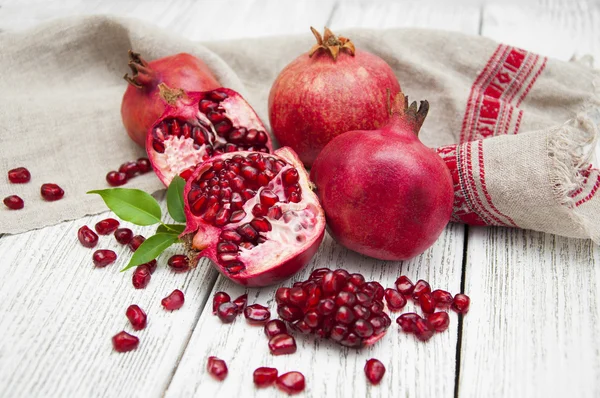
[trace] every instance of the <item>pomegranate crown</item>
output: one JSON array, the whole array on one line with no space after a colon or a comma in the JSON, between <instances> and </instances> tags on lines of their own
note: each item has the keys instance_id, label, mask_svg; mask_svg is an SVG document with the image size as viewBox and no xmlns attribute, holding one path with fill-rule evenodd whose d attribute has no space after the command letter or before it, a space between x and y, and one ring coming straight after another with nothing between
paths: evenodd
<instances>
[{"instance_id":1,"label":"pomegranate crown","mask_svg":"<svg viewBox=\"0 0 600 398\"><path fill-rule=\"evenodd\" d=\"M428 113L429 108L429 104L427 100L422 100L418 106L415 100L409 106L408 97L403 94L405 93L399 92L393 99L388 88L388 102L387 106L390 117L396 115L411 123L414 127L416 135L418 133Z\"/></svg>"},{"instance_id":2,"label":"pomegranate crown","mask_svg":"<svg viewBox=\"0 0 600 398\"><path fill-rule=\"evenodd\" d=\"M311 57L320 50L328 51L334 60L337 60L340 50L346 50L351 56L355 56L355 48L353 43L347 38L340 36L335 36L326 26L324 29L324 36L322 37L321 35L315 28L311 27L311 30L317 41L317 43L311 49L308 54Z\"/></svg>"},{"instance_id":3,"label":"pomegranate crown","mask_svg":"<svg viewBox=\"0 0 600 398\"><path fill-rule=\"evenodd\" d=\"M146 61L142 58L140 54L133 51L134 50L128 50L129 60L128 65L132 71L132 75L131 77L126 73L123 78L130 84L137 88L141 89L144 85L148 85L153 81L154 77L154 73Z\"/></svg>"}]
</instances>

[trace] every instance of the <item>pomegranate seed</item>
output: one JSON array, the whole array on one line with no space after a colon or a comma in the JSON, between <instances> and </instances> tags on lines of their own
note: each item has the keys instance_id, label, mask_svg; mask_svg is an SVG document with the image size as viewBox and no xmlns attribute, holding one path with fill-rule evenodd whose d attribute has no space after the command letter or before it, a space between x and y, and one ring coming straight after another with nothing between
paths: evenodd
<instances>
[{"instance_id":1,"label":"pomegranate seed","mask_svg":"<svg viewBox=\"0 0 600 398\"><path fill-rule=\"evenodd\" d=\"M402 309L406 305L407 301L405 297L400 293L396 290L392 289L385 289L385 293L384 293L388 308L392 311L397 311Z\"/></svg>"},{"instance_id":2,"label":"pomegranate seed","mask_svg":"<svg viewBox=\"0 0 600 398\"><path fill-rule=\"evenodd\" d=\"M120 224L118 220L111 218L107 218L96 223L95 228L96 232L101 235L107 235L114 232L119 226Z\"/></svg>"},{"instance_id":3,"label":"pomegranate seed","mask_svg":"<svg viewBox=\"0 0 600 398\"><path fill-rule=\"evenodd\" d=\"M173 311L181 308L184 304L184 295L182 291L176 289L169 295L161 300L161 303L165 310Z\"/></svg>"},{"instance_id":4,"label":"pomegranate seed","mask_svg":"<svg viewBox=\"0 0 600 398\"><path fill-rule=\"evenodd\" d=\"M301 392L305 389L305 379L301 372L293 371L284 374L278 377L276 381L276 384L279 389L289 394L293 394Z\"/></svg>"},{"instance_id":5,"label":"pomegranate seed","mask_svg":"<svg viewBox=\"0 0 600 398\"><path fill-rule=\"evenodd\" d=\"M423 341L427 341L432 337L434 333L434 329L430 322L426 319L421 318L419 317L414 323L414 331L415 335L419 340Z\"/></svg>"},{"instance_id":6,"label":"pomegranate seed","mask_svg":"<svg viewBox=\"0 0 600 398\"><path fill-rule=\"evenodd\" d=\"M11 183L19 184L22 183L26 183L30 181L31 176L29 170L24 167L17 167L19 168L12 169L8 171L8 178Z\"/></svg>"},{"instance_id":7,"label":"pomegranate seed","mask_svg":"<svg viewBox=\"0 0 600 398\"><path fill-rule=\"evenodd\" d=\"M207 369L208 373L216 379L220 381L224 380L227 376L228 372L228 369L225 361L213 356L208 357Z\"/></svg>"},{"instance_id":8,"label":"pomegranate seed","mask_svg":"<svg viewBox=\"0 0 600 398\"><path fill-rule=\"evenodd\" d=\"M138 249L141 244L145 241L145 237L144 237L141 235L136 235L132 237L129 243L129 248L134 252Z\"/></svg>"},{"instance_id":9,"label":"pomegranate seed","mask_svg":"<svg viewBox=\"0 0 600 398\"><path fill-rule=\"evenodd\" d=\"M230 323L234 320L238 313L237 305L231 302L227 302L220 304L217 310L217 315L223 323Z\"/></svg>"},{"instance_id":10,"label":"pomegranate seed","mask_svg":"<svg viewBox=\"0 0 600 398\"><path fill-rule=\"evenodd\" d=\"M400 326L404 332L408 333L412 333L416 330L414 325L417 319L421 318L418 314L414 313L404 313L398 317L396 321Z\"/></svg>"},{"instance_id":11,"label":"pomegranate seed","mask_svg":"<svg viewBox=\"0 0 600 398\"><path fill-rule=\"evenodd\" d=\"M435 311L436 305L436 303L433 297L430 293L422 293L419 297L419 303L423 312L427 314L431 314Z\"/></svg>"},{"instance_id":12,"label":"pomegranate seed","mask_svg":"<svg viewBox=\"0 0 600 398\"><path fill-rule=\"evenodd\" d=\"M128 228L120 228L116 230L115 229L114 235L116 240L121 244L129 244L133 237L133 232Z\"/></svg>"},{"instance_id":13,"label":"pomegranate seed","mask_svg":"<svg viewBox=\"0 0 600 398\"><path fill-rule=\"evenodd\" d=\"M81 244L85 247L89 248L93 248L97 244L98 240L98 235L86 226L84 224L78 231L78 238Z\"/></svg>"},{"instance_id":14,"label":"pomegranate seed","mask_svg":"<svg viewBox=\"0 0 600 398\"><path fill-rule=\"evenodd\" d=\"M291 168L282 173L282 178L283 182L287 185L293 185L299 182L299 175L296 169Z\"/></svg>"},{"instance_id":15,"label":"pomegranate seed","mask_svg":"<svg viewBox=\"0 0 600 398\"><path fill-rule=\"evenodd\" d=\"M150 281L151 277L151 273L149 267L145 265L138 265L132 275L132 283L135 289L142 289L146 287Z\"/></svg>"},{"instance_id":16,"label":"pomegranate seed","mask_svg":"<svg viewBox=\"0 0 600 398\"><path fill-rule=\"evenodd\" d=\"M289 298L288 302L296 306L300 307L304 306L305 303L307 299L307 293L300 287L294 287L290 289L289 294Z\"/></svg>"},{"instance_id":17,"label":"pomegranate seed","mask_svg":"<svg viewBox=\"0 0 600 398\"><path fill-rule=\"evenodd\" d=\"M295 353L297 348L295 340L292 336L285 333L281 333L270 338L268 345L272 355L283 355Z\"/></svg>"},{"instance_id":18,"label":"pomegranate seed","mask_svg":"<svg viewBox=\"0 0 600 398\"><path fill-rule=\"evenodd\" d=\"M379 384L383 377L386 371L385 367L382 362L376 359L369 359L366 363L364 369L367 378L371 384L375 385Z\"/></svg>"},{"instance_id":19,"label":"pomegranate seed","mask_svg":"<svg viewBox=\"0 0 600 398\"><path fill-rule=\"evenodd\" d=\"M9 208L9 209L14 210L22 209L24 207L24 203L23 199L16 195L11 195L3 199L4 204Z\"/></svg>"},{"instance_id":20,"label":"pomegranate seed","mask_svg":"<svg viewBox=\"0 0 600 398\"><path fill-rule=\"evenodd\" d=\"M132 335L124 331L119 332L119 333L112 337L113 348L118 352L127 352L136 349L139 344L139 340L138 337Z\"/></svg>"},{"instance_id":21,"label":"pomegranate seed","mask_svg":"<svg viewBox=\"0 0 600 398\"><path fill-rule=\"evenodd\" d=\"M213 296L213 302L212 306L213 310L213 314L217 314L217 310L220 305L231 301L230 297L227 293L220 291Z\"/></svg>"},{"instance_id":22,"label":"pomegranate seed","mask_svg":"<svg viewBox=\"0 0 600 398\"><path fill-rule=\"evenodd\" d=\"M117 257L116 253L114 251L105 249L101 249L95 251L93 255L93 262L96 267L104 267L116 261Z\"/></svg>"},{"instance_id":23,"label":"pomegranate seed","mask_svg":"<svg viewBox=\"0 0 600 398\"><path fill-rule=\"evenodd\" d=\"M110 171L106 176L106 180L110 186L121 186L127 183L128 179L127 175L125 173L114 171Z\"/></svg>"},{"instance_id":24,"label":"pomegranate seed","mask_svg":"<svg viewBox=\"0 0 600 398\"><path fill-rule=\"evenodd\" d=\"M137 164L140 174L143 174L148 172L151 171L152 168L149 159L145 158L139 158L136 163L138 163Z\"/></svg>"},{"instance_id":25,"label":"pomegranate seed","mask_svg":"<svg viewBox=\"0 0 600 398\"><path fill-rule=\"evenodd\" d=\"M365 282L365 277L360 274L354 273L356 274L351 274L349 278L349 283L352 283L353 285L358 287L362 286Z\"/></svg>"},{"instance_id":26,"label":"pomegranate seed","mask_svg":"<svg viewBox=\"0 0 600 398\"><path fill-rule=\"evenodd\" d=\"M287 334L287 327L286 327L284 322L280 320L275 319L267 322L264 327L264 331L267 336L269 339L277 335L282 334Z\"/></svg>"},{"instance_id":27,"label":"pomegranate seed","mask_svg":"<svg viewBox=\"0 0 600 398\"><path fill-rule=\"evenodd\" d=\"M278 196L270 190L265 189L261 191L259 196L261 205L268 209L269 208L276 204L279 200Z\"/></svg>"},{"instance_id":28,"label":"pomegranate seed","mask_svg":"<svg viewBox=\"0 0 600 398\"><path fill-rule=\"evenodd\" d=\"M452 307L453 310L461 314L465 314L468 312L470 304L470 299L467 295L463 294L457 294L454 298L453 300Z\"/></svg>"},{"instance_id":29,"label":"pomegranate seed","mask_svg":"<svg viewBox=\"0 0 600 398\"><path fill-rule=\"evenodd\" d=\"M452 294L446 291L437 289L439 290L434 290L431 294L433 298L436 303L437 308L439 308L443 309L448 308L452 304L453 298Z\"/></svg>"},{"instance_id":30,"label":"pomegranate seed","mask_svg":"<svg viewBox=\"0 0 600 398\"><path fill-rule=\"evenodd\" d=\"M351 324L354 320L354 316L353 312L349 307L345 306L341 306L336 313L335 318L336 321L343 324L347 325Z\"/></svg>"},{"instance_id":31,"label":"pomegranate seed","mask_svg":"<svg viewBox=\"0 0 600 398\"><path fill-rule=\"evenodd\" d=\"M401 276L396 280L395 285L397 290L402 294L406 295L410 295L412 294L415 287L408 277L404 276Z\"/></svg>"},{"instance_id":32,"label":"pomegranate seed","mask_svg":"<svg viewBox=\"0 0 600 398\"><path fill-rule=\"evenodd\" d=\"M120 173L124 173L128 179L129 179L135 176L139 171L139 167L137 163L138 162L130 161L125 163L124 163L119 167L118 172Z\"/></svg>"},{"instance_id":33,"label":"pomegranate seed","mask_svg":"<svg viewBox=\"0 0 600 398\"><path fill-rule=\"evenodd\" d=\"M315 280L322 279L324 275L332 271L328 268L318 268L320 269L315 269L311 274L309 278L309 280Z\"/></svg>"},{"instance_id":34,"label":"pomegranate seed","mask_svg":"<svg viewBox=\"0 0 600 398\"><path fill-rule=\"evenodd\" d=\"M295 306L291 305L283 305L278 307L278 314L280 318L284 320L289 322L293 322L302 318L303 314L301 309Z\"/></svg>"},{"instance_id":35,"label":"pomegranate seed","mask_svg":"<svg viewBox=\"0 0 600 398\"><path fill-rule=\"evenodd\" d=\"M442 332L448 329L450 321L448 313L444 312L437 312L427 316L427 319L434 328L436 332Z\"/></svg>"},{"instance_id":36,"label":"pomegranate seed","mask_svg":"<svg viewBox=\"0 0 600 398\"><path fill-rule=\"evenodd\" d=\"M188 256L184 255L174 255L169 258L168 263L169 266L173 271L178 272L184 272L189 270Z\"/></svg>"},{"instance_id":37,"label":"pomegranate seed","mask_svg":"<svg viewBox=\"0 0 600 398\"><path fill-rule=\"evenodd\" d=\"M374 332L374 329L372 325L367 321L363 319L358 319L354 324L354 325L353 329L357 336L361 337L362 338L367 338L372 336Z\"/></svg>"},{"instance_id":38,"label":"pomegranate seed","mask_svg":"<svg viewBox=\"0 0 600 398\"><path fill-rule=\"evenodd\" d=\"M277 369L273 368L265 367L259 367L254 371L253 376L254 383L258 388L266 387L272 385L276 381L278 373Z\"/></svg>"},{"instance_id":39,"label":"pomegranate seed","mask_svg":"<svg viewBox=\"0 0 600 398\"><path fill-rule=\"evenodd\" d=\"M430 293L431 289L429 283L423 280L419 280L415 285L413 292L413 300L418 301L420 295L424 293Z\"/></svg>"},{"instance_id":40,"label":"pomegranate seed","mask_svg":"<svg viewBox=\"0 0 600 398\"><path fill-rule=\"evenodd\" d=\"M155 271L157 267L157 261L158 260L154 259L147 263L141 264L139 265L141 266L143 265L147 267L150 272L150 274L153 274Z\"/></svg>"},{"instance_id":41,"label":"pomegranate seed","mask_svg":"<svg viewBox=\"0 0 600 398\"><path fill-rule=\"evenodd\" d=\"M281 287L276 290L276 292L275 296L277 304L285 304L289 303L290 289L290 288L285 287Z\"/></svg>"},{"instance_id":42,"label":"pomegranate seed","mask_svg":"<svg viewBox=\"0 0 600 398\"><path fill-rule=\"evenodd\" d=\"M335 304L338 306L352 306L354 305L356 301L356 297L353 293L341 291L336 297Z\"/></svg>"},{"instance_id":43,"label":"pomegranate seed","mask_svg":"<svg viewBox=\"0 0 600 398\"><path fill-rule=\"evenodd\" d=\"M49 201L55 201L61 199L64 195L64 190L57 185L52 183L46 183L41 186L41 195L44 200Z\"/></svg>"},{"instance_id":44,"label":"pomegranate seed","mask_svg":"<svg viewBox=\"0 0 600 398\"><path fill-rule=\"evenodd\" d=\"M254 305L247 306L244 310L244 315L249 324L262 324L266 323L269 319L271 314L268 308L263 306L259 304L252 304Z\"/></svg>"},{"instance_id":45,"label":"pomegranate seed","mask_svg":"<svg viewBox=\"0 0 600 398\"><path fill-rule=\"evenodd\" d=\"M147 315L139 306L134 304L129 306L126 311L126 316L130 322L134 330L140 330L145 328L147 323Z\"/></svg>"}]
</instances>

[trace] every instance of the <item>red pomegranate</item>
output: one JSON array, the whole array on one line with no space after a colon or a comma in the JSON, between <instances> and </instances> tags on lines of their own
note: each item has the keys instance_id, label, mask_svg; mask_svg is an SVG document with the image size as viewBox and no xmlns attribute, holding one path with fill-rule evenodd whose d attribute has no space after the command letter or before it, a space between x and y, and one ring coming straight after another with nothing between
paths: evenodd
<instances>
[{"instance_id":1,"label":"red pomegranate","mask_svg":"<svg viewBox=\"0 0 600 398\"><path fill-rule=\"evenodd\" d=\"M422 101L420 107L414 101L409 108L407 98L401 93L393 99L390 121L379 130L347 132L333 139L318 156L311 171L311 177L317 187L317 192L327 216L328 228L333 237L344 246L365 255L385 260L402 260L416 256L431 246L443 230L451 215L453 199L453 185L449 170L436 152L421 143L417 135L428 111L428 101Z\"/></svg>"},{"instance_id":2,"label":"red pomegranate","mask_svg":"<svg viewBox=\"0 0 600 398\"><path fill-rule=\"evenodd\" d=\"M324 236L325 218L317 198L311 189L308 175L296 155L288 148L281 148L270 155L254 152L233 152L215 156L200 164L188 181L184 191L185 211L187 224L182 236L192 250L198 252L198 257L209 257L222 274L238 284L250 286L263 286L273 284L288 278L304 267L316 252Z\"/></svg>"},{"instance_id":3,"label":"red pomegranate","mask_svg":"<svg viewBox=\"0 0 600 398\"><path fill-rule=\"evenodd\" d=\"M187 180L198 164L212 156L235 151L256 151L266 153L273 152L270 139L261 121L249 104L235 91L225 88L202 92L187 92L177 89L171 89L162 83L159 87L160 96L166 103L165 113L156 120L147 137L146 149L152 165L157 175L166 186L176 174Z\"/></svg>"},{"instance_id":4,"label":"red pomegranate","mask_svg":"<svg viewBox=\"0 0 600 398\"><path fill-rule=\"evenodd\" d=\"M368 52L356 49L349 39L342 37L337 37L326 27L323 39L315 29L311 29L317 40L317 44L308 52L298 57L283 69L272 86L269 97L269 117L273 133L281 145L293 148L307 167L311 166L319 152L336 136L351 130L372 130L382 127L389 117L385 104L388 89L395 96L401 89L390 66L382 59Z\"/></svg>"},{"instance_id":5,"label":"red pomegranate","mask_svg":"<svg viewBox=\"0 0 600 398\"><path fill-rule=\"evenodd\" d=\"M137 53L129 50L129 66L133 73L131 77L127 74L123 77L129 84L123 97L121 111L123 123L131 139L143 148L146 142L146 134L157 118L163 114L165 106L158 96L160 82L172 87L177 87L187 91L203 91L215 89L221 86L206 64L198 58L186 53L182 53L147 62Z\"/></svg>"}]
</instances>

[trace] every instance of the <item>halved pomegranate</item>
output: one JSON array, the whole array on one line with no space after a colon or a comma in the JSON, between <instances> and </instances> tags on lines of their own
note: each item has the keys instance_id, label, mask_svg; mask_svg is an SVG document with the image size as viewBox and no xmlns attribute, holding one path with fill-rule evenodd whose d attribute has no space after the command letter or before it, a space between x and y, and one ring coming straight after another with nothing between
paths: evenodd
<instances>
[{"instance_id":1,"label":"halved pomegranate","mask_svg":"<svg viewBox=\"0 0 600 398\"><path fill-rule=\"evenodd\" d=\"M272 152L270 138L258 116L247 102L235 91L225 88L202 92L188 92L172 89L161 83L159 94L166 104L165 111L152 127L147 136L146 149L154 170L163 183L168 186L174 176L180 175L187 180L198 164L212 156L237 151L254 151L266 153Z\"/></svg>"},{"instance_id":2,"label":"halved pomegranate","mask_svg":"<svg viewBox=\"0 0 600 398\"><path fill-rule=\"evenodd\" d=\"M294 152L288 148L282 148L269 155L253 152L236 152L219 155L201 163L186 184L184 196L187 225L182 237L191 249L199 252L198 257L208 257L214 262L221 273L238 284L250 286L263 286L273 284L288 278L304 267L316 252L324 236L325 217L316 195L312 192L307 173Z\"/></svg>"}]
</instances>

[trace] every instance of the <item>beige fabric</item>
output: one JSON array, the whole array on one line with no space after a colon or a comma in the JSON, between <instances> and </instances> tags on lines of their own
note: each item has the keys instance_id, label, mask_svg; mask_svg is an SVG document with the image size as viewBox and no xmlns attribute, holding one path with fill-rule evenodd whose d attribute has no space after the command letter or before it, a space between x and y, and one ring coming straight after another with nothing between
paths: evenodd
<instances>
[{"instance_id":1,"label":"beige fabric","mask_svg":"<svg viewBox=\"0 0 600 398\"><path fill-rule=\"evenodd\" d=\"M0 195L19 194L25 201L25 209L18 211L0 210L0 233L16 233L103 211L107 208L98 197L84 194L87 190L107 187L105 174L123 162L143 155L143 151L130 142L120 122L120 102L127 83L121 78L127 70L127 51L132 48L149 60L180 52L188 52L201 58L212 68L223 85L241 92L254 107L263 121L267 122L267 97L272 82L282 68L304 49L309 49L314 40L310 33L300 36L255 39L231 42L194 43L138 21L96 16L65 19L21 33L0 33L0 144L0 173L6 176L7 169L25 165L32 173L32 182L22 185L0 184ZM404 91L412 100L429 99L431 110L421 133L422 141L431 146L454 144L460 140L467 103L471 100L473 83L497 51L498 44L488 39L447 32L403 29L399 30L352 30L340 32L351 38L359 48L378 54L392 66ZM557 126L572 118L592 101L594 72L584 65L548 60L544 70L520 107L523 112L519 132L510 148L533 168L548 162L543 150L534 153L515 150L524 146L519 137L525 132ZM45 182L57 182L66 192L64 199L50 203L41 201L38 188ZM153 192L163 187L151 173L131 180L126 186ZM581 227L569 223L560 228L546 228L543 223L530 223L528 227L573 236L572 231ZM523 91L533 77L533 73L523 79Z\"/></svg>"}]
</instances>

